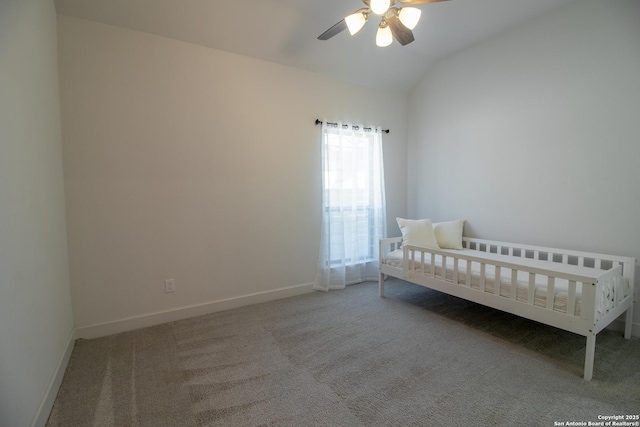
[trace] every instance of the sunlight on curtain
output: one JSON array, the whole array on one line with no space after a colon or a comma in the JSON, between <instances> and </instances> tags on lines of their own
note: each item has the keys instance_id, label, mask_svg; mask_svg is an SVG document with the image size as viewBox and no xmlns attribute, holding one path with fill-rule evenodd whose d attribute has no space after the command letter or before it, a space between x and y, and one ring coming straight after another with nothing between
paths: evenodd
<instances>
[{"instance_id":1,"label":"sunlight on curtain","mask_svg":"<svg viewBox=\"0 0 640 427\"><path fill-rule=\"evenodd\" d=\"M364 130L363 126L343 128L342 122L335 127L325 122L322 126L322 182L323 186L321 246L314 288L319 290L340 289L347 285L368 280L378 280L378 240L386 235L386 218L382 148L382 133L380 129Z\"/></svg>"}]
</instances>

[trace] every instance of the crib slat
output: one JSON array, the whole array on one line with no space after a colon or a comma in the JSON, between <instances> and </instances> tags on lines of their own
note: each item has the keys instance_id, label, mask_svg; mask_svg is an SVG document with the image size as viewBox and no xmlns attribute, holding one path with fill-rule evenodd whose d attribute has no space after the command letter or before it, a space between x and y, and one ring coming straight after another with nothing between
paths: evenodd
<instances>
[{"instance_id":1,"label":"crib slat","mask_svg":"<svg viewBox=\"0 0 640 427\"><path fill-rule=\"evenodd\" d=\"M568 297L567 304L567 314L571 315L575 315L576 295L576 281L569 281Z\"/></svg>"},{"instance_id":2,"label":"crib slat","mask_svg":"<svg viewBox=\"0 0 640 427\"><path fill-rule=\"evenodd\" d=\"M495 267L494 288L494 294L496 295L500 295L501 285L501 269L500 265Z\"/></svg>"},{"instance_id":3,"label":"crib slat","mask_svg":"<svg viewBox=\"0 0 640 427\"><path fill-rule=\"evenodd\" d=\"M435 254L433 253L431 253L431 260L430 265L431 269L430 274L431 277L435 277Z\"/></svg>"},{"instance_id":4,"label":"crib slat","mask_svg":"<svg viewBox=\"0 0 640 427\"><path fill-rule=\"evenodd\" d=\"M425 257L425 252L421 252L421 257L422 275L424 275L426 274Z\"/></svg>"},{"instance_id":5,"label":"crib slat","mask_svg":"<svg viewBox=\"0 0 640 427\"><path fill-rule=\"evenodd\" d=\"M567 254L563 254L562 257L562 263L564 264L568 264L568 256Z\"/></svg>"},{"instance_id":6,"label":"crib slat","mask_svg":"<svg viewBox=\"0 0 640 427\"><path fill-rule=\"evenodd\" d=\"M466 286L470 288L471 286L471 261L467 260L466 264Z\"/></svg>"},{"instance_id":7,"label":"crib slat","mask_svg":"<svg viewBox=\"0 0 640 427\"><path fill-rule=\"evenodd\" d=\"M583 256L579 256L578 259L578 266L584 266L584 264L585 260Z\"/></svg>"},{"instance_id":8,"label":"crib slat","mask_svg":"<svg viewBox=\"0 0 640 427\"><path fill-rule=\"evenodd\" d=\"M486 281L485 277L486 269L486 264L482 263L481 262L480 271L480 280L479 287L480 291L484 292L485 290Z\"/></svg>"},{"instance_id":9,"label":"crib slat","mask_svg":"<svg viewBox=\"0 0 640 427\"><path fill-rule=\"evenodd\" d=\"M454 258L453 271L453 283L457 285L459 284L458 281L458 258Z\"/></svg>"},{"instance_id":10,"label":"crib slat","mask_svg":"<svg viewBox=\"0 0 640 427\"><path fill-rule=\"evenodd\" d=\"M547 296L546 300L547 304L546 308L550 310L553 310L553 306L555 294L555 278L550 276L548 277Z\"/></svg>"},{"instance_id":11,"label":"crib slat","mask_svg":"<svg viewBox=\"0 0 640 427\"><path fill-rule=\"evenodd\" d=\"M512 269L511 276L511 285L510 296L512 300L516 300L517 296L517 275L518 271L514 269Z\"/></svg>"},{"instance_id":12,"label":"crib slat","mask_svg":"<svg viewBox=\"0 0 640 427\"><path fill-rule=\"evenodd\" d=\"M529 273L529 281L528 300L528 304L529 304L533 305L535 301L535 274L533 273Z\"/></svg>"},{"instance_id":13,"label":"crib slat","mask_svg":"<svg viewBox=\"0 0 640 427\"><path fill-rule=\"evenodd\" d=\"M600 259L596 259L595 262L594 267L597 269L601 269L601 262L602 260Z\"/></svg>"},{"instance_id":14,"label":"crib slat","mask_svg":"<svg viewBox=\"0 0 640 427\"><path fill-rule=\"evenodd\" d=\"M446 256L442 256L441 269L441 279L444 281L446 281L446 276L447 268L446 270L447 262L447 258Z\"/></svg>"}]
</instances>

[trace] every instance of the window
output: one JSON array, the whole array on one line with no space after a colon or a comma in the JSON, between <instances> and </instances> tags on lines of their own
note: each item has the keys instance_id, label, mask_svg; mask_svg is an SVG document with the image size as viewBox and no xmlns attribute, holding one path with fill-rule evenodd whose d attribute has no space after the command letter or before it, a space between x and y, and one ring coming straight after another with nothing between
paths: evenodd
<instances>
[{"instance_id":1,"label":"window","mask_svg":"<svg viewBox=\"0 0 640 427\"><path fill-rule=\"evenodd\" d=\"M323 212L322 237L321 250L318 267L319 272L315 286L322 289L341 288L348 284L377 279L378 240L386 234L386 221L384 195L384 181L381 139L381 131L354 126L323 124L322 132Z\"/></svg>"}]
</instances>

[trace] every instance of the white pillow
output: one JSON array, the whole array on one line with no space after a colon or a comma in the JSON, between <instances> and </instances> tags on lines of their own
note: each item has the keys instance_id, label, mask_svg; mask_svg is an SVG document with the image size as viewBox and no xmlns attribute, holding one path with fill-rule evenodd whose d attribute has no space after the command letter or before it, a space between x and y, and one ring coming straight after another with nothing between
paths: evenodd
<instances>
[{"instance_id":1,"label":"white pillow","mask_svg":"<svg viewBox=\"0 0 640 427\"><path fill-rule=\"evenodd\" d=\"M395 218L399 226L403 236L403 245L411 245L435 249L441 249L438 245L431 221L429 219L413 220L399 218Z\"/></svg>"},{"instance_id":2,"label":"white pillow","mask_svg":"<svg viewBox=\"0 0 640 427\"><path fill-rule=\"evenodd\" d=\"M464 220L455 220L457 221L442 222L433 224L434 231L439 247L445 249L463 249L462 240Z\"/></svg>"}]
</instances>

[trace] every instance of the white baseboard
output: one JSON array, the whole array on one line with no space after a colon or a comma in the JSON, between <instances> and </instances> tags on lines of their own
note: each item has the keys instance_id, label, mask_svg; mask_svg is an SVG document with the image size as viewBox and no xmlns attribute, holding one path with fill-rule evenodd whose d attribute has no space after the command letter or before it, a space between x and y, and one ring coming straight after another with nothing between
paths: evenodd
<instances>
[{"instance_id":1,"label":"white baseboard","mask_svg":"<svg viewBox=\"0 0 640 427\"><path fill-rule=\"evenodd\" d=\"M69 338L65 349L59 359L52 377L43 398L38 407L35 415L31 424L31 427L43 427L45 426L51 411L69 361L74 347L75 339L75 331L72 331Z\"/></svg>"},{"instance_id":2,"label":"white baseboard","mask_svg":"<svg viewBox=\"0 0 640 427\"><path fill-rule=\"evenodd\" d=\"M103 323L75 328L75 338L91 339L174 321L211 313L269 301L300 295L313 292L313 284L303 284L236 297L162 311Z\"/></svg>"},{"instance_id":3,"label":"white baseboard","mask_svg":"<svg viewBox=\"0 0 640 427\"><path fill-rule=\"evenodd\" d=\"M624 332L625 326L624 318L618 318L610 324L607 328L613 330L620 332ZM632 322L632 327L631 336L640 338L640 323L636 322Z\"/></svg>"}]
</instances>

